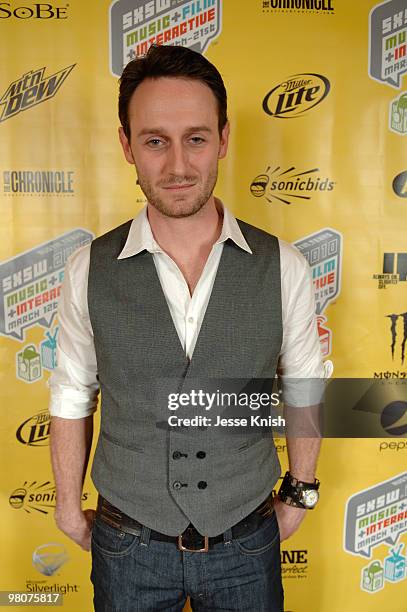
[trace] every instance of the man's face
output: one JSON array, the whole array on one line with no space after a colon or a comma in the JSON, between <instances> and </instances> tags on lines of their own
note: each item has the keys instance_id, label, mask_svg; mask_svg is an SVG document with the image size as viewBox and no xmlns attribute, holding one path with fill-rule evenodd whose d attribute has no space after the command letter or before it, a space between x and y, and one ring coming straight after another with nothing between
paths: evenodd
<instances>
[{"instance_id":1,"label":"man's face","mask_svg":"<svg viewBox=\"0 0 407 612\"><path fill-rule=\"evenodd\" d=\"M156 79L147 79L140 84L131 98L128 109L131 134L130 142L126 137L122 128L118 130L126 159L130 163L135 164L139 183L149 203L164 215L171 217L187 217L199 211L210 200L217 178L218 160L226 155L229 129L226 125L220 138L218 128L218 111L216 99L211 89L202 82L189 79L163 77Z\"/></svg>"}]
</instances>

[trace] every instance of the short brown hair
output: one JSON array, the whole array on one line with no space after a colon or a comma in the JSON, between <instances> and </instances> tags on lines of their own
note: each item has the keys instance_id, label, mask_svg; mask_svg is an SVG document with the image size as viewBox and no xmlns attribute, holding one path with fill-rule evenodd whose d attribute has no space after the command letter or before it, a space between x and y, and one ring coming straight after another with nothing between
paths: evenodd
<instances>
[{"instance_id":1,"label":"short brown hair","mask_svg":"<svg viewBox=\"0 0 407 612\"><path fill-rule=\"evenodd\" d=\"M216 97L218 108L218 126L220 135L227 121L227 95L223 80L217 68L202 55L185 47L164 45L160 46L152 45L145 56L132 60L126 65L120 78L119 99L119 116L125 135L130 139L130 127L128 115L128 107L131 96L142 81L148 78L177 77L199 80L208 86Z\"/></svg>"}]
</instances>

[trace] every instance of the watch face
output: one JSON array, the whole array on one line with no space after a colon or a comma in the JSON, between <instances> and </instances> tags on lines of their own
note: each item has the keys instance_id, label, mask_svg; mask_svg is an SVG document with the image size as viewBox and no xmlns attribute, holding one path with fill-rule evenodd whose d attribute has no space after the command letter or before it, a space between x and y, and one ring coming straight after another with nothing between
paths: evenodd
<instances>
[{"instance_id":1,"label":"watch face","mask_svg":"<svg viewBox=\"0 0 407 612\"><path fill-rule=\"evenodd\" d=\"M307 489L309 490L304 490L302 493L302 500L301 500L304 505L309 508L313 508L316 504L317 503L319 498L319 494L317 490L311 489Z\"/></svg>"}]
</instances>

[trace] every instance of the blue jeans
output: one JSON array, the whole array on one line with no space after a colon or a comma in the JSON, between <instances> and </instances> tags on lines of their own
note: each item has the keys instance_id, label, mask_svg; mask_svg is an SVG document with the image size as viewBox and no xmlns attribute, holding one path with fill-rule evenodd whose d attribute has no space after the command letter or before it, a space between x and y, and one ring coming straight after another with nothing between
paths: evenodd
<instances>
[{"instance_id":1,"label":"blue jeans","mask_svg":"<svg viewBox=\"0 0 407 612\"><path fill-rule=\"evenodd\" d=\"M96 612L153 612L158 611L181 612L189 595L192 609L197 612L237 611L242 612L283 612L283 593L280 562L280 542L278 526L274 511L252 535L217 543L207 552L180 552L174 543L157 541L149 538L149 530L144 527L140 536L124 533L97 518L92 531L92 567L91 578L94 588L94 606Z\"/></svg>"}]
</instances>

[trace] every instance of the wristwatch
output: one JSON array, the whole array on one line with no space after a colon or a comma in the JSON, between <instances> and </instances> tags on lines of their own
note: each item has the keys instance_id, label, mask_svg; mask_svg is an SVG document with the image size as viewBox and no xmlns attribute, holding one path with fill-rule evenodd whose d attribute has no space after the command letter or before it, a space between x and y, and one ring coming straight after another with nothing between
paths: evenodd
<instances>
[{"instance_id":1,"label":"wristwatch","mask_svg":"<svg viewBox=\"0 0 407 612\"><path fill-rule=\"evenodd\" d=\"M284 477L278 493L279 498L286 504L305 509L313 509L319 500L319 495L318 491L320 484L319 480L315 479L313 483L305 482L299 480L295 478L287 471Z\"/></svg>"}]
</instances>

